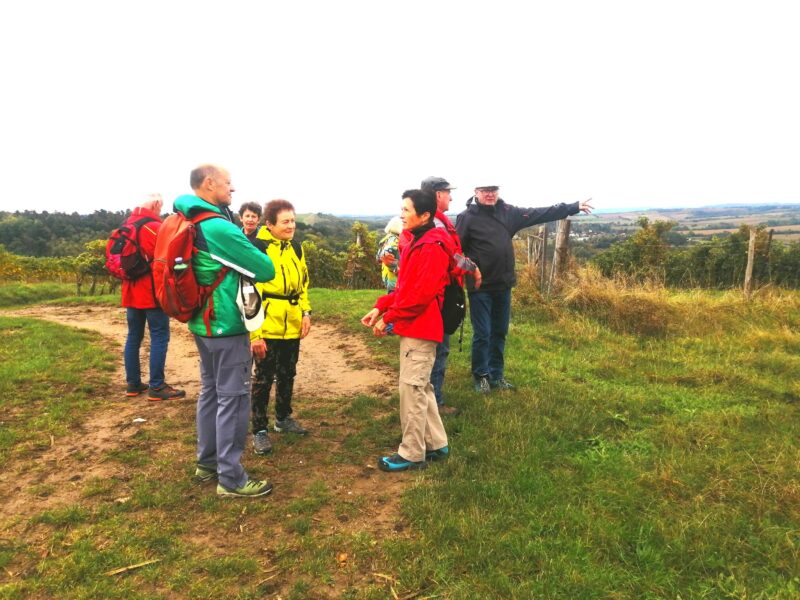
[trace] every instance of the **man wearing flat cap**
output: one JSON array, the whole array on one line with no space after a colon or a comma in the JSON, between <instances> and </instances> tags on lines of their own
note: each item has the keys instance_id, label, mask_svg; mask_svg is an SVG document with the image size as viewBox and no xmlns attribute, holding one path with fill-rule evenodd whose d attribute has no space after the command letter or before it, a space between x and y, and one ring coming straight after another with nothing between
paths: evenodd
<instances>
[{"instance_id":1,"label":"man wearing flat cap","mask_svg":"<svg viewBox=\"0 0 800 600\"><path fill-rule=\"evenodd\" d=\"M461 243L456 229L445 213L449 208L452 199L451 190L455 189L445 178L432 176L422 180L420 187L422 191L434 194L436 198L437 210L434 219L435 226L444 228L452 238L455 250L455 255L460 257L462 253ZM431 373L431 380L440 414L449 415L454 415L459 412L457 408L445 405L444 400L443 387L448 356L450 336L445 333L442 342L437 345L435 361ZM450 275L452 280L463 286L465 275L469 275L476 289L480 287L481 279L480 269L471 261L466 259L459 261L451 261Z\"/></svg>"},{"instance_id":2,"label":"man wearing flat cap","mask_svg":"<svg viewBox=\"0 0 800 600\"><path fill-rule=\"evenodd\" d=\"M589 213L592 208L589 200L537 208L520 208L507 204L499 197L499 185L484 185L475 188L475 195L467 201L467 209L458 215L456 227L465 254L477 264L482 273L482 283L479 289L467 281L470 315L473 333L471 364L475 391L488 394L492 389L509 390L515 388L504 376L504 348L510 320L511 290L516 283L515 260L512 239L519 230L538 224L562 219L580 212Z\"/></svg>"}]
</instances>

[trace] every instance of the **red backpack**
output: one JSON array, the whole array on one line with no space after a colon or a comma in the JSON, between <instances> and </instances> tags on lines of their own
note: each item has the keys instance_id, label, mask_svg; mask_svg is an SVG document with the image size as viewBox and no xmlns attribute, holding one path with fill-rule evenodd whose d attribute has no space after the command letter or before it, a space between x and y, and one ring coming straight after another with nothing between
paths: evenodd
<instances>
[{"instance_id":1,"label":"red backpack","mask_svg":"<svg viewBox=\"0 0 800 600\"><path fill-rule=\"evenodd\" d=\"M208 299L208 307L204 315L207 334L211 335L210 322L213 312L213 292L228 272L228 267L222 266L215 281L211 285L205 286L198 285L193 268L192 259L197 252L195 245L197 224L208 219L222 217L217 213L205 210L188 220L181 212L168 216L162 223L157 236L154 259L152 265L155 295L159 304L167 315L185 323L196 314Z\"/></svg>"},{"instance_id":2,"label":"red backpack","mask_svg":"<svg viewBox=\"0 0 800 600\"><path fill-rule=\"evenodd\" d=\"M138 241L140 229L143 225L156 219L149 217L143 217L133 222L129 219L119 227L112 232L107 243L105 251L106 260L105 267L110 274L118 279L129 280L135 280L149 273L151 269L148 257L143 255Z\"/></svg>"}]
</instances>

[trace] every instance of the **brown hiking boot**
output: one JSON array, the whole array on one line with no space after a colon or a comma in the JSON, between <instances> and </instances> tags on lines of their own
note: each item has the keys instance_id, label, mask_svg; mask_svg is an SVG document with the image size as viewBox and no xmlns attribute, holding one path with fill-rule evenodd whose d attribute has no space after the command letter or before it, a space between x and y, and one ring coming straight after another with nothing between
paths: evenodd
<instances>
[{"instance_id":1,"label":"brown hiking boot","mask_svg":"<svg viewBox=\"0 0 800 600\"><path fill-rule=\"evenodd\" d=\"M176 389L169 385L166 384L159 388L150 388L148 400L153 401L158 401L182 398L186 395L186 391Z\"/></svg>"},{"instance_id":2,"label":"brown hiking boot","mask_svg":"<svg viewBox=\"0 0 800 600\"><path fill-rule=\"evenodd\" d=\"M442 404L438 406L438 411L440 415L451 416L455 416L460 413L460 409L449 405Z\"/></svg>"}]
</instances>

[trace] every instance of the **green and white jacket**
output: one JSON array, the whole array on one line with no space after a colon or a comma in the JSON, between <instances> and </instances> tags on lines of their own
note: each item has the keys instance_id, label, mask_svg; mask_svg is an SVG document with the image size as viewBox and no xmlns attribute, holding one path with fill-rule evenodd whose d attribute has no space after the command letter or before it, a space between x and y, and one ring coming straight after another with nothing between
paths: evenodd
<instances>
[{"instance_id":1,"label":"green and white jacket","mask_svg":"<svg viewBox=\"0 0 800 600\"><path fill-rule=\"evenodd\" d=\"M240 273L258 282L267 282L275 276L275 268L270 258L251 244L242 232L230 219L229 212L194 195L182 195L175 200L174 209L189 219L200 212L207 211L219 213L221 218L210 218L198 224L195 245L198 251L193 260L193 268L199 285L210 285L215 281L220 269L226 264L230 269L213 293L213 308L210 321L211 338L248 334L236 298L239 288ZM188 321L189 330L196 335L208 337L206 325L203 320L204 308Z\"/></svg>"}]
</instances>

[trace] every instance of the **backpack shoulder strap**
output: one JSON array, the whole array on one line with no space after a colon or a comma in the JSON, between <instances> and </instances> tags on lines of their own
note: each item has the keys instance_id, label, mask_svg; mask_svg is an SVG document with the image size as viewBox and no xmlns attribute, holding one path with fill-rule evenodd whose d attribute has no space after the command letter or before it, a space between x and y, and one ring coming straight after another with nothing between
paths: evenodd
<instances>
[{"instance_id":1,"label":"backpack shoulder strap","mask_svg":"<svg viewBox=\"0 0 800 600\"><path fill-rule=\"evenodd\" d=\"M139 241L139 236L141 227L150 222L157 221L152 217L146 216L134 221L129 224L133 231L133 236L129 238L135 246L137 250L141 252L141 247ZM123 227L128 226L127 222Z\"/></svg>"},{"instance_id":2,"label":"backpack shoulder strap","mask_svg":"<svg viewBox=\"0 0 800 600\"><path fill-rule=\"evenodd\" d=\"M149 222L157 220L154 218L149 216L145 216L140 219L132 223L132 226L138 230L140 227Z\"/></svg>"},{"instance_id":3,"label":"backpack shoulder strap","mask_svg":"<svg viewBox=\"0 0 800 600\"><path fill-rule=\"evenodd\" d=\"M192 223L197 224L203 221L207 220L211 218L222 218L221 214L211 211L201 211L189 219Z\"/></svg>"},{"instance_id":4,"label":"backpack shoulder strap","mask_svg":"<svg viewBox=\"0 0 800 600\"><path fill-rule=\"evenodd\" d=\"M303 256L303 253L302 244L296 240L292 239L291 244L298 258L302 260Z\"/></svg>"}]
</instances>

